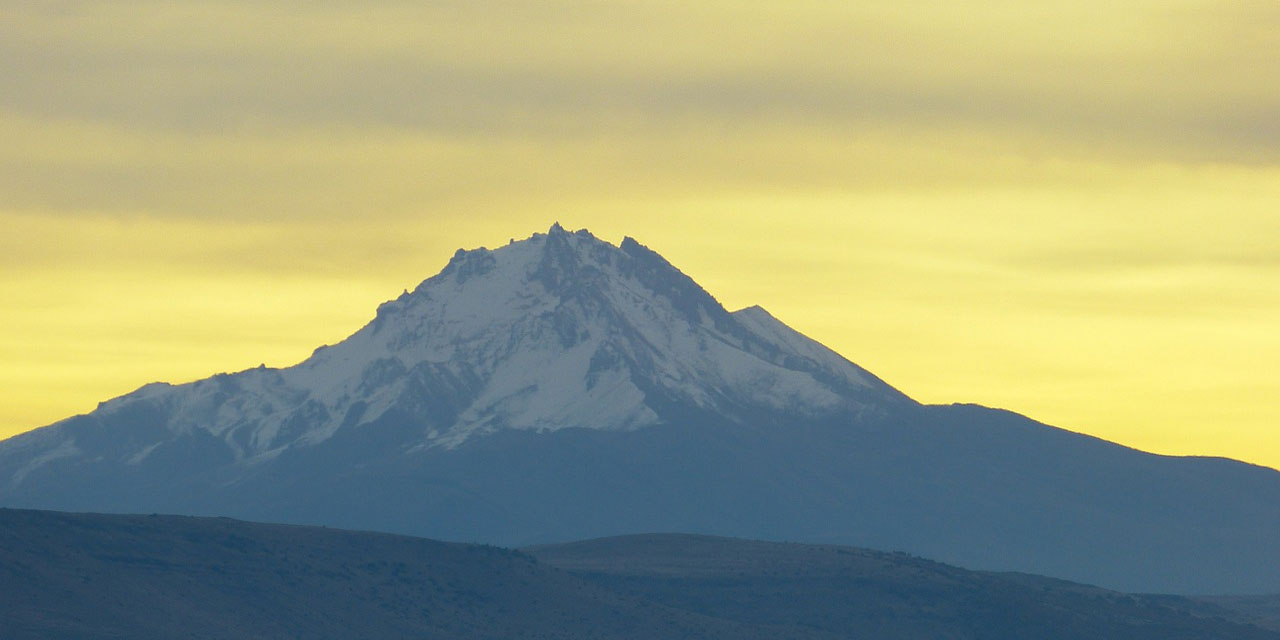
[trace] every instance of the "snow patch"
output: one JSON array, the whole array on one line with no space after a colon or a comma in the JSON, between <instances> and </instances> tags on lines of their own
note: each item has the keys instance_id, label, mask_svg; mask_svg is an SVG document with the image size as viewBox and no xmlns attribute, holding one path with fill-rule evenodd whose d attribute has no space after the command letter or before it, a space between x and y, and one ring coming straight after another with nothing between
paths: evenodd
<instances>
[{"instance_id":1,"label":"snow patch","mask_svg":"<svg viewBox=\"0 0 1280 640\"><path fill-rule=\"evenodd\" d=\"M133 466L139 465L157 448L163 443L161 442L157 442L146 447L126 460L126 464Z\"/></svg>"},{"instance_id":2,"label":"snow patch","mask_svg":"<svg viewBox=\"0 0 1280 640\"><path fill-rule=\"evenodd\" d=\"M15 485L21 483L30 473L47 464L56 460L80 455L81 451L71 439L64 439L51 449L33 457L22 467L17 470L12 476L12 480Z\"/></svg>"}]
</instances>

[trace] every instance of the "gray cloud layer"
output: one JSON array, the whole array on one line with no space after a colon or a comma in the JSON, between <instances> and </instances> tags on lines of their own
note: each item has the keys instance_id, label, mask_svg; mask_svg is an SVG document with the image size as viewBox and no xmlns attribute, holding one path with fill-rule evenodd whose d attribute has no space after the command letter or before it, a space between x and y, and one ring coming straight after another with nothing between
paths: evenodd
<instances>
[{"instance_id":1,"label":"gray cloud layer","mask_svg":"<svg viewBox=\"0 0 1280 640\"><path fill-rule=\"evenodd\" d=\"M962 14L945 3L911 3L905 8L882 2L706 3L694 9L666 2L604 3L578 1L401 4L325 3L71 3L8 9L0 30L0 108L11 115L100 121L127 128L226 131L336 126L409 128L458 135L489 133L564 136L661 131L688 121L723 127L806 124L850 136L869 123L922 124L1003 134L1018 129L1085 137L1098 144L1139 147L1147 155L1234 162L1272 162L1280 146L1280 83L1266 81L1280 72L1276 5L1205 2L1083 3L1075 10L1000 2L968 6Z\"/></svg>"}]
</instances>

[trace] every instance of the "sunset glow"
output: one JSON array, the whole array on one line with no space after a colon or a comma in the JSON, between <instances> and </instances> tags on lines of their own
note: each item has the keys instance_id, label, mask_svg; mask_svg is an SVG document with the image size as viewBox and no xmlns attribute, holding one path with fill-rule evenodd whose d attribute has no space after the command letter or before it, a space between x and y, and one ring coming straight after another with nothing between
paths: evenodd
<instances>
[{"instance_id":1,"label":"sunset glow","mask_svg":"<svg viewBox=\"0 0 1280 640\"><path fill-rule=\"evenodd\" d=\"M1280 4L1210 0L1052 3L742 2L590 1L366 4L335 2L61 3L0 9L0 317L0 438L48 424L155 380L181 382L259 365L288 366L357 330L380 304L440 270L457 247L497 246L559 223L616 242L629 235L661 253L731 309L757 304L923 402L977 402L1157 453L1226 456L1280 468L1280 81Z\"/></svg>"}]
</instances>

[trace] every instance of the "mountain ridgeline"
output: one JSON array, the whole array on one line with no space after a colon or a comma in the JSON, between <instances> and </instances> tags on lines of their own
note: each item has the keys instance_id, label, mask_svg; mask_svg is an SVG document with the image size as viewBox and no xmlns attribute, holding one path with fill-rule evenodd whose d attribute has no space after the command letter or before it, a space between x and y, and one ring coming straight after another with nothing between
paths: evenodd
<instances>
[{"instance_id":1,"label":"mountain ridgeline","mask_svg":"<svg viewBox=\"0 0 1280 640\"><path fill-rule=\"evenodd\" d=\"M913 557L853 548L775 543L681 535L630 536L517 551L384 534L175 516L78 514L0 509L0 634L7 640L223 638L447 638L451 640L573 639L824 640L862 639L1047 640L1280 640L1280 632L1247 623L1246 615L1217 604L1170 596L1134 596L1035 576L973 572Z\"/></svg>"},{"instance_id":2,"label":"mountain ridgeline","mask_svg":"<svg viewBox=\"0 0 1280 640\"><path fill-rule=\"evenodd\" d=\"M627 238L618 246L558 227L502 248L459 251L441 273L379 308L369 325L293 367L252 369L181 385L153 384L102 404L93 412L0 442L0 505L63 510L224 515L254 520L335 526L513 546L647 532L682 532L899 550L971 568L1038 573L1127 591L1217 594L1280 593L1280 472L1226 459L1161 457L1041 424L1016 414L971 405L925 406L757 307L732 312L656 253Z\"/></svg>"}]
</instances>

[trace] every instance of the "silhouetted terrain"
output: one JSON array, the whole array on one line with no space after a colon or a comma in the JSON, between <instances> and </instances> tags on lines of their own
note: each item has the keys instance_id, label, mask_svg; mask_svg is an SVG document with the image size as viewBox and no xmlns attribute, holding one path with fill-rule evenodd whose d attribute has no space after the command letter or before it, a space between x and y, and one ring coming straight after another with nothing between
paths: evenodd
<instances>
[{"instance_id":1,"label":"silhouetted terrain","mask_svg":"<svg viewBox=\"0 0 1280 640\"><path fill-rule=\"evenodd\" d=\"M626 594L646 598L678 609L755 624L783 625L827 632L841 638L1025 639L1112 638L1117 640L1215 638L1275 638L1278 633L1225 621L1234 615L1212 603L1174 596L1131 595L1028 574L975 572L899 553L886 553L847 547L764 542L701 536L665 534L619 537L524 549L543 562L565 569Z\"/></svg>"},{"instance_id":2,"label":"silhouetted terrain","mask_svg":"<svg viewBox=\"0 0 1280 640\"><path fill-rule=\"evenodd\" d=\"M313 638L427 638L470 639L533 638L807 638L811 635L754 629L675 610L612 591L539 564L527 555L496 547L447 543L392 535L178 516L131 516L0 510L0 636L6 640L32 639Z\"/></svg>"},{"instance_id":3,"label":"silhouetted terrain","mask_svg":"<svg viewBox=\"0 0 1280 640\"><path fill-rule=\"evenodd\" d=\"M639 536L531 549L531 553L382 534L193 517L78 514L0 509L0 636L6 639L185 638L614 638L738 640L765 639L824 640L866 638L1280 639L1280 634L1224 620L1226 609L1177 597L1137 597L1031 576L976 573L907 556L845 548L766 543L694 536Z\"/></svg>"},{"instance_id":4,"label":"silhouetted terrain","mask_svg":"<svg viewBox=\"0 0 1280 640\"><path fill-rule=\"evenodd\" d=\"M1257 596L1221 596L1197 598L1197 599L1214 604L1230 611L1240 619L1264 628L1280 631L1280 595L1261 595Z\"/></svg>"}]
</instances>

